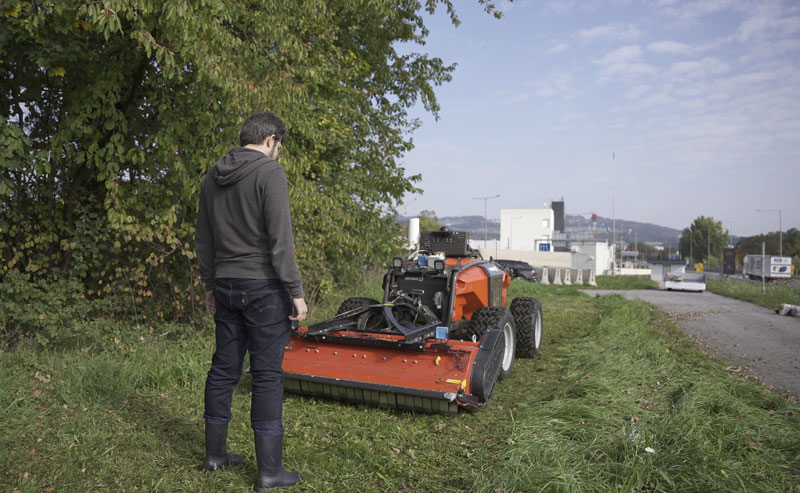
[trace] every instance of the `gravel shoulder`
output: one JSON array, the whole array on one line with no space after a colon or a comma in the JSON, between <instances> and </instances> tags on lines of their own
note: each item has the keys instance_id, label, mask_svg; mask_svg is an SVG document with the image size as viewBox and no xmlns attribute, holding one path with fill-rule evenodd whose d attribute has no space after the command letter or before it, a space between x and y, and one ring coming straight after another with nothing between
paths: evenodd
<instances>
[{"instance_id":1,"label":"gravel shoulder","mask_svg":"<svg viewBox=\"0 0 800 493\"><path fill-rule=\"evenodd\" d=\"M777 315L774 311L746 302L706 292L699 293L656 290L581 290L592 296L619 294L629 299L639 299L653 305L673 319L680 327L704 346L710 355L739 370L744 374L754 376L767 385L791 394L796 398L800 397L800 318Z\"/></svg>"}]
</instances>

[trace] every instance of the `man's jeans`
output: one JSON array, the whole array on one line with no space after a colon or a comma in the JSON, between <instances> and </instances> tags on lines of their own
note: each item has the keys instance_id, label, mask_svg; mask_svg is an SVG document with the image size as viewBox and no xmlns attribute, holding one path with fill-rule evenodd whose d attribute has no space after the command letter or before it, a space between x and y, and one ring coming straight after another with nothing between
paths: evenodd
<instances>
[{"instance_id":1,"label":"man's jeans","mask_svg":"<svg viewBox=\"0 0 800 493\"><path fill-rule=\"evenodd\" d=\"M245 352L249 350L252 385L251 424L255 435L281 435L284 431L282 424L282 401L283 395L282 362L291 326L290 316L292 312L291 298L280 280L217 279L214 287L216 306L216 348L206 382L204 419L210 424L224 424L230 422L232 393L241 376Z\"/></svg>"}]
</instances>

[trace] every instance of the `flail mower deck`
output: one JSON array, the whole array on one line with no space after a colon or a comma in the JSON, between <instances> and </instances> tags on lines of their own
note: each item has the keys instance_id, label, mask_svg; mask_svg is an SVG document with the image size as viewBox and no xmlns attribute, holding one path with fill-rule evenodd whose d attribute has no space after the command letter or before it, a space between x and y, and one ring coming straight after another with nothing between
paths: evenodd
<instances>
[{"instance_id":1,"label":"flail mower deck","mask_svg":"<svg viewBox=\"0 0 800 493\"><path fill-rule=\"evenodd\" d=\"M398 409L449 414L457 413L459 408L478 409L491 400L496 381L510 376L516 357L535 357L540 351L542 326L541 305L535 298L514 298L509 309L504 308L510 277L491 261L487 261L468 248L467 234L463 232L440 231L422 233L419 250L406 259L396 258L384 278L384 302L368 298L351 298L345 301L334 318L294 331L287 346L283 364L285 389L291 392Z\"/></svg>"}]
</instances>

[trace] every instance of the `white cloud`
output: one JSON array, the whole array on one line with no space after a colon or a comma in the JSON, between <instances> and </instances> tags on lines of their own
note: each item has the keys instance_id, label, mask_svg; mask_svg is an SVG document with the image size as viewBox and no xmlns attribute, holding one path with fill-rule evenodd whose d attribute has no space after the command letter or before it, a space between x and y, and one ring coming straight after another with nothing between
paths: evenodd
<instances>
[{"instance_id":1,"label":"white cloud","mask_svg":"<svg viewBox=\"0 0 800 493\"><path fill-rule=\"evenodd\" d=\"M642 84L632 88L626 92L625 97L629 99L638 99L647 94L651 92L651 87L647 85Z\"/></svg>"},{"instance_id":2,"label":"white cloud","mask_svg":"<svg viewBox=\"0 0 800 493\"><path fill-rule=\"evenodd\" d=\"M669 70L670 75L681 77L700 78L706 78L725 73L730 70L730 66L716 58L712 57L707 57L699 61L686 61L674 63Z\"/></svg>"},{"instance_id":3,"label":"white cloud","mask_svg":"<svg viewBox=\"0 0 800 493\"><path fill-rule=\"evenodd\" d=\"M555 70L548 75L545 81L540 82L538 88L535 92L535 95L541 98L551 98L557 96L571 97L577 93L573 86L573 81L572 77L569 73L562 70Z\"/></svg>"},{"instance_id":4,"label":"white cloud","mask_svg":"<svg viewBox=\"0 0 800 493\"><path fill-rule=\"evenodd\" d=\"M569 45L565 43L559 43L549 48L548 53L552 54L556 54L561 53L565 51L569 48Z\"/></svg>"},{"instance_id":5,"label":"white cloud","mask_svg":"<svg viewBox=\"0 0 800 493\"><path fill-rule=\"evenodd\" d=\"M564 14L569 12L573 10L579 3L574 0L562 0L560 1L552 1L547 4L548 9L552 11L557 14Z\"/></svg>"},{"instance_id":6,"label":"white cloud","mask_svg":"<svg viewBox=\"0 0 800 493\"><path fill-rule=\"evenodd\" d=\"M738 63L744 65L762 62L766 60L777 60L783 57L791 57L790 52L798 52L793 55L796 58L800 58L800 39L783 39L785 40L768 41L752 43L748 44L748 52L739 58Z\"/></svg>"},{"instance_id":7,"label":"white cloud","mask_svg":"<svg viewBox=\"0 0 800 493\"><path fill-rule=\"evenodd\" d=\"M779 9L773 8L768 9L763 9L754 15L747 18L741 23L738 29L737 34L739 41L746 42L754 38L792 35L800 31L800 16L784 17L785 13Z\"/></svg>"},{"instance_id":8,"label":"white cloud","mask_svg":"<svg viewBox=\"0 0 800 493\"><path fill-rule=\"evenodd\" d=\"M661 54L684 55L689 55L695 52L696 48L684 43L674 41L666 40L648 44L647 49L652 52Z\"/></svg>"},{"instance_id":9,"label":"white cloud","mask_svg":"<svg viewBox=\"0 0 800 493\"><path fill-rule=\"evenodd\" d=\"M741 0L697 0L675 5L676 2L660 3L663 7L662 12L671 17L677 18L683 21L695 21L702 17L722 12L733 9L736 10L746 9L749 5Z\"/></svg>"},{"instance_id":10,"label":"white cloud","mask_svg":"<svg viewBox=\"0 0 800 493\"><path fill-rule=\"evenodd\" d=\"M608 53L601 59L594 62L601 66L601 80L607 80L615 78L628 79L639 76L652 75L658 72L656 68L650 64L646 63L642 55L642 48L638 45L628 45Z\"/></svg>"},{"instance_id":11,"label":"white cloud","mask_svg":"<svg viewBox=\"0 0 800 493\"><path fill-rule=\"evenodd\" d=\"M614 23L601 25L588 29L583 29L579 31L579 35L582 39L590 41L601 39L613 39L634 40L640 37L641 33L637 27L633 24L625 25Z\"/></svg>"},{"instance_id":12,"label":"white cloud","mask_svg":"<svg viewBox=\"0 0 800 493\"><path fill-rule=\"evenodd\" d=\"M495 104L502 105L506 105L519 103L527 100L531 97L529 92L504 89L496 92L491 95L490 98Z\"/></svg>"},{"instance_id":13,"label":"white cloud","mask_svg":"<svg viewBox=\"0 0 800 493\"><path fill-rule=\"evenodd\" d=\"M607 53L604 58L597 62L606 65L615 64L624 64L634 62L640 60L642 57L642 51L639 45L628 45Z\"/></svg>"}]
</instances>

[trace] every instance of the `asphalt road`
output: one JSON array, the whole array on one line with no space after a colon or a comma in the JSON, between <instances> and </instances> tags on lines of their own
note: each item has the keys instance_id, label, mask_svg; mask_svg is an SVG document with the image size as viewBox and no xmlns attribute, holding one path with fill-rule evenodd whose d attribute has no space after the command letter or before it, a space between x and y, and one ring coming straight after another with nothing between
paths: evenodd
<instances>
[{"instance_id":1,"label":"asphalt road","mask_svg":"<svg viewBox=\"0 0 800 493\"><path fill-rule=\"evenodd\" d=\"M629 299L640 299L653 305L673 318L679 326L702 343L710 355L734 367L741 368L743 373L758 377L765 384L786 392L800 398L800 318L777 315L774 311L749 303L706 292L699 293L656 290L631 290L621 291L599 290L584 290L588 295L620 294Z\"/></svg>"}]
</instances>

